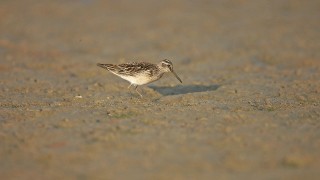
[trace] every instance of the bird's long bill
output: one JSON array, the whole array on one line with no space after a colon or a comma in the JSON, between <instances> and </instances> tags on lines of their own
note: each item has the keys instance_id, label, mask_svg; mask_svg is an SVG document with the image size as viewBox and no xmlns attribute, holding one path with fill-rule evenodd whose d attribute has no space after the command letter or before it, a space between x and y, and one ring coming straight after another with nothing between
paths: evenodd
<instances>
[{"instance_id":1,"label":"bird's long bill","mask_svg":"<svg viewBox=\"0 0 320 180\"><path fill-rule=\"evenodd\" d=\"M174 71L172 69L171 73L172 72L178 80L182 83L182 81Z\"/></svg>"}]
</instances>

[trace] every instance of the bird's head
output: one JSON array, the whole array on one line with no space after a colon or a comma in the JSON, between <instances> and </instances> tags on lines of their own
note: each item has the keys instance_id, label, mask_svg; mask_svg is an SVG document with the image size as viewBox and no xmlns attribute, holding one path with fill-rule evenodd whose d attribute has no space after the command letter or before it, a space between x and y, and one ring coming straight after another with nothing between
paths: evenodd
<instances>
[{"instance_id":1,"label":"bird's head","mask_svg":"<svg viewBox=\"0 0 320 180\"><path fill-rule=\"evenodd\" d=\"M163 59L160 63L162 68L165 72L172 72L178 80L182 83L182 81L174 71L173 69L173 65L171 61L167 59L164 60Z\"/></svg>"}]
</instances>

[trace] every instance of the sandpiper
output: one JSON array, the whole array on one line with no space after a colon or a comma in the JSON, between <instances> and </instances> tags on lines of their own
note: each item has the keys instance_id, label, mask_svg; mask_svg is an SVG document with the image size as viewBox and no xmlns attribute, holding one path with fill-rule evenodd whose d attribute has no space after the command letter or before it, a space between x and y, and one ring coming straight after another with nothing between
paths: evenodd
<instances>
[{"instance_id":1,"label":"sandpiper","mask_svg":"<svg viewBox=\"0 0 320 180\"><path fill-rule=\"evenodd\" d=\"M104 64L98 63L97 66L101 67L122 78L130 82L131 83L128 87L129 90L131 86L134 86L136 92L142 97L141 93L136 89L140 85L144 85L158 80L162 77L164 73L168 72L172 72L178 80L182 83L182 81L174 71L172 62L169 60L165 59L158 63L159 64L155 64L144 62L134 62L121 64L117 65L109 64Z\"/></svg>"}]
</instances>

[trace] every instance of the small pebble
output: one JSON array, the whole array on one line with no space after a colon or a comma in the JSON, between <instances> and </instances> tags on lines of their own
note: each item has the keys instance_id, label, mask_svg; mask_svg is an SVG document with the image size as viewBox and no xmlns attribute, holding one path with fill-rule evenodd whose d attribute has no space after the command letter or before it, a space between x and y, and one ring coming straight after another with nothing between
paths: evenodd
<instances>
[{"instance_id":1,"label":"small pebble","mask_svg":"<svg viewBox=\"0 0 320 180\"><path fill-rule=\"evenodd\" d=\"M80 95L76 95L78 96L75 96L75 98L80 98L78 99L84 98Z\"/></svg>"}]
</instances>

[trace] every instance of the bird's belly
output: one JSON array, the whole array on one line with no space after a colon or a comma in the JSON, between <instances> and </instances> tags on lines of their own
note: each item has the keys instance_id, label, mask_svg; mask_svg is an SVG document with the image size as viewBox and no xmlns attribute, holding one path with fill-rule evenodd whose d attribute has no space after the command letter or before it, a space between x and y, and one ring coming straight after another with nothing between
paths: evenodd
<instances>
[{"instance_id":1,"label":"bird's belly","mask_svg":"<svg viewBox=\"0 0 320 180\"><path fill-rule=\"evenodd\" d=\"M150 83L159 79L161 77L153 77L142 75L139 76L139 75L135 76L122 76L120 77L128 81L132 84L138 85L142 85Z\"/></svg>"}]
</instances>

